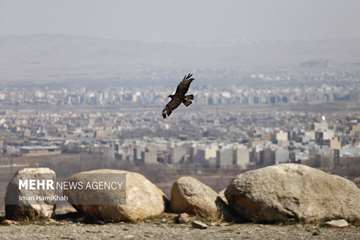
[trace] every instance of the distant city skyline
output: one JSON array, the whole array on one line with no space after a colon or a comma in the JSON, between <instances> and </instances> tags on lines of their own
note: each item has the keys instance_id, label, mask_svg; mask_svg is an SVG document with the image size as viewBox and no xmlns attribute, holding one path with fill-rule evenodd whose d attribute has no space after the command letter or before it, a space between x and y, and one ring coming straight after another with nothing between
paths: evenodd
<instances>
[{"instance_id":1,"label":"distant city skyline","mask_svg":"<svg viewBox=\"0 0 360 240\"><path fill-rule=\"evenodd\" d=\"M272 1L252 1L248 0L236 1L232 0L218 1L207 1L203 0L195 1L166 1L162 0L146 1L111 0L105 1L87 1L83 0L73 1L66 0L60 1L52 1L40 0L26 1L0 0L0 23L1 35L58 34L109 38L125 40L190 42L188 41L243 41L284 40L303 40L360 38L360 29L356 26L360 20L358 13L360 9L360 2L356 0L338 1L318 0L288 1L284 0Z\"/></svg>"}]
</instances>

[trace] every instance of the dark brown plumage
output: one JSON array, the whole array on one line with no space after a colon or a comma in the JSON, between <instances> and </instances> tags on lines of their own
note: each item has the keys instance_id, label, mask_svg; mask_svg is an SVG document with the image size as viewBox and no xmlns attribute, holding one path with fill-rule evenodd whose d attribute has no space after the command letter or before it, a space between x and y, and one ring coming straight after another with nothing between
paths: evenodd
<instances>
[{"instance_id":1,"label":"dark brown plumage","mask_svg":"<svg viewBox=\"0 0 360 240\"><path fill-rule=\"evenodd\" d=\"M166 105L162 112L163 119L171 115L172 111L174 110L182 103L187 107L192 104L192 100L194 99L194 95L185 95L188 91L191 83L194 79L191 73L188 74L184 76L184 77L177 87L176 91L174 95L169 95L170 99L171 98L170 102Z\"/></svg>"}]
</instances>

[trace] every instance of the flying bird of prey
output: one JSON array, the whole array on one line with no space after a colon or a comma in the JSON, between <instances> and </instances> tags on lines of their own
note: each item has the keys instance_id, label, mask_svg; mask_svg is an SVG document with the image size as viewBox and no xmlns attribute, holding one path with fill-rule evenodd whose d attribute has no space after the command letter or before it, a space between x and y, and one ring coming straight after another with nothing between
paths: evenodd
<instances>
[{"instance_id":1,"label":"flying bird of prey","mask_svg":"<svg viewBox=\"0 0 360 240\"><path fill-rule=\"evenodd\" d=\"M167 96L171 98L170 102L166 105L162 112L162 115L164 119L169 116L170 116L174 109L175 110L182 103L187 107L191 105L194 98L194 95L190 94L191 95L185 95L188 91L191 83L194 79L191 73L188 74L184 76L184 77L177 87L175 94Z\"/></svg>"}]
</instances>

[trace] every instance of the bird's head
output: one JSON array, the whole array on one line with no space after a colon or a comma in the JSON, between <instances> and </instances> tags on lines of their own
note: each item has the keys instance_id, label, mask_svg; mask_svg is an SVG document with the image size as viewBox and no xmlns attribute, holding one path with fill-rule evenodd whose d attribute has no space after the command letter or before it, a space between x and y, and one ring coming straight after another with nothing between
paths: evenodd
<instances>
[{"instance_id":1,"label":"bird's head","mask_svg":"<svg viewBox=\"0 0 360 240\"><path fill-rule=\"evenodd\" d=\"M174 97L173 93L172 95L167 96L172 99Z\"/></svg>"}]
</instances>

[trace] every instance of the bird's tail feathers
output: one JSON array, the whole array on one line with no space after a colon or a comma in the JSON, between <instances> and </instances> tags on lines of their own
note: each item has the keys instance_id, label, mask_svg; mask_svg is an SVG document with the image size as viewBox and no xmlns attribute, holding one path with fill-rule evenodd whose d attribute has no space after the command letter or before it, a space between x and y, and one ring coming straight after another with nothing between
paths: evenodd
<instances>
[{"instance_id":1,"label":"bird's tail feathers","mask_svg":"<svg viewBox=\"0 0 360 240\"><path fill-rule=\"evenodd\" d=\"M194 95L192 94L188 95L186 95L185 98L187 100L194 100Z\"/></svg>"},{"instance_id":2,"label":"bird's tail feathers","mask_svg":"<svg viewBox=\"0 0 360 240\"><path fill-rule=\"evenodd\" d=\"M183 103L186 107L190 106L192 103L192 101L190 100L184 100Z\"/></svg>"}]
</instances>

